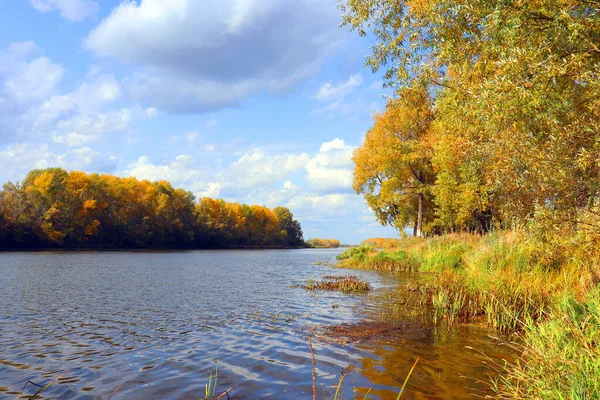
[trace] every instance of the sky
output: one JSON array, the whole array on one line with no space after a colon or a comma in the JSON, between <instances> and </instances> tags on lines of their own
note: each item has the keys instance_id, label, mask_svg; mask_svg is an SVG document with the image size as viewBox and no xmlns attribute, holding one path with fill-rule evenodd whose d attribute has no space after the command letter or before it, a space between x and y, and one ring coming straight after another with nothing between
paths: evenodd
<instances>
[{"instance_id":1,"label":"sky","mask_svg":"<svg viewBox=\"0 0 600 400\"><path fill-rule=\"evenodd\" d=\"M352 152L362 141L372 122L373 113L384 109L386 92L381 86L381 75L364 67L364 56L369 53L369 39L339 27L341 19L335 0L153 0L124 1L108 0L0 0L0 182L23 180L31 169L52 167L165 181L194 193L197 198L206 196L244 203L289 207L301 224L306 239L317 237L338 239L352 245L370 237L398 237L396 229L380 226L362 197L352 190Z\"/></svg>"}]
</instances>

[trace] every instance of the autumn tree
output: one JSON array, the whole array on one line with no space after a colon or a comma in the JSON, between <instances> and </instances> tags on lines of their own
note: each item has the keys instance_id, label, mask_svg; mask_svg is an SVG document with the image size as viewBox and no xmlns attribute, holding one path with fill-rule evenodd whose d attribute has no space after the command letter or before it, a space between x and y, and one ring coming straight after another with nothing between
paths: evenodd
<instances>
[{"instance_id":1,"label":"autumn tree","mask_svg":"<svg viewBox=\"0 0 600 400\"><path fill-rule=\"evenodd\" d=\"M474 214L489 219L524 221L535 216L554 214L558 221L570 220L596 201L598 194L598 160L600 156L600 14L600 3L578 0L495 1L439 0L345 0L340 6L344 14L343 22L363 35L370 31L378 40L366 64L374 70L383 69L385 82L393 88L411 87L415 81L426 81L435 87L435 118L432 163L438 176L434 190L439 224L454 226L472 223Z\"/></svg>"},{"instance_id":2,"label":"autumn tree","mask_svg":"<svg viewBox=\"0 0 600 400\"><path fill-rule=\"evenodd\" d=\"M364 194L367 203L374 211L376 216L381 223L395 226L401 230L408 225L413 226L415 236L422 236L424 222L429 225L433 220L434 213L431 188L435 180L428 141L434 116L427 87L423 85L403 89L397 99L388 102L385 111L374 116L374 125L367 133L363 145L355 150L353 157L355 165L353 186L358 194Z\"/></svg>"},{"instance_id":3,"label":"autumn tree","mask_svg":"<svg viewBox=\"0 0 600 400\"><path fill-rule=\"evenodd\" d=\"M282 207L272 210L263 206L255 205L251 206L205 198L196 203L193 194L182 189L175 188L167 181L152 182L133 178L121 178L106 174L88 174L76 171L68 172L59 168L31 171L22 183L6 183L0 195L0 247L92 246L115 247L173 247L298 246L302 241L302 232L299 224L288 209Z\"/></svg>"}]
</instances>

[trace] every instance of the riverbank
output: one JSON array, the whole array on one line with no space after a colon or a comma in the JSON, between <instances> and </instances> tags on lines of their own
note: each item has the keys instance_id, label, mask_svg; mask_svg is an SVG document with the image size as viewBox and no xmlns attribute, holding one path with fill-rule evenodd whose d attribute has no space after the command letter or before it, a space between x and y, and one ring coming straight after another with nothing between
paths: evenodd
<instances>
[{"instance_id":1,"label":"riverbank","mask_svg":"<svg viewBox=\"0 0 600 400\"><path fill-rule=\"evenodd\" d=\"M493 233L483 237L474 235L450 235L428 239L410 238L400 241L398 248L380 251L368 246L349 249L338 257L340 267L374 269L398 272L403 271L432 273L434 278L418 284L405 284L401 290L416 294L421 302L432 310L432 316L437 323L455 324L472 321L482 321L501 332L517 332L522 338L521 356L518 362L507 366L495 384L498 398L531 398L548 399L571 398L600 398L600 350L597 345L600 334L600 292L598 288L599 270L595 259L576 249L569 252L546 248L522 231L507 231Z\"/></svg>"}]
</instances>

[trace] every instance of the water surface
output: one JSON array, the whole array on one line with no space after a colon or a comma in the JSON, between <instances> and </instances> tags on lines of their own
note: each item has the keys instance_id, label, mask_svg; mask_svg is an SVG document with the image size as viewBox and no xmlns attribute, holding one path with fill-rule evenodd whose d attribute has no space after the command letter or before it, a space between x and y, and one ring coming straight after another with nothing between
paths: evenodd
<instances>
[{"instance_id":1,"label":"water surface","mask_svg":"<svg viewBox=\"0 0 600 400\"><path fill-rule=\"evenodd\" d=\"M232 388L249 399L312 399L311 365L307 341L312 327L385 318L400 278L368 271L345 271L314 263L333 261L340 250L311 250L145 252L57 252L0 253L0 398L14 398L28 379L43 385L59 375L63 377L44 394L59 399L87 399L106 398L119 385L128 381L145 382L126 384L112 399L202 399L209 374L218 365L218 389ZM347 345L315 341L319 398L333 398L341 368L352 364L356 369L344 379L344 398L352 398L353 388L362 393L372 387L371 398L394 398L415 358L421 359L402 399L472 398L473 394L483 395L489 386L476 380L488 380L493 374L485 366L482 352L493 357L500 357L504 350L489 339L490 330L474 326L449 331L423 324L396 337L373 342ZM313 293L289 286L334 273L352 273L368 280L376 288L370 295L347 295L329 292Z\"/></svg>"}]
</instances>

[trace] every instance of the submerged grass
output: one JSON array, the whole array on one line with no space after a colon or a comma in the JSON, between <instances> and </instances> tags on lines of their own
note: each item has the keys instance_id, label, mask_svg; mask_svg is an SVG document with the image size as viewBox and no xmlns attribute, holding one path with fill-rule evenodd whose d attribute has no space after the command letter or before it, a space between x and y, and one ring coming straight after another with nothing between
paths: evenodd
<instances>
[{"instance_id":1,"label":"submerged grass","mask_svg":"<svg viewBox=\"0 0 600 400\"><path fill-rule=\"evenodd\" d=\"M428 305L435 322L457 323L477 320L486 322L490 326L504 332L519 332L523 343L521 361L507 369L495 384L499 398L574 399L600 399L600 298L598 260L578 252L575 245L570 245L570 252L556 255L554 260L547 255L553 253L522 229L493 233L483 237L474 235L448 235L426 240L420 239L400 240L397 249L377 252L365 248L346 255L337 266L343 267L398 271L418 271L434 273L434 279L418 284L406 285L403 290L417 294L421 304Z\"/></svg>"},{"instance_id":2,"label":"submerged grass","mask_svg":"<svg viewBox=\"0 0 600 400\"><path fill-rule=\"evenodd\" d=\"M310 279L304 284L296 286L304 289L313 291L314 290L339 291L346 293L362 293L370 291L372 288L368 282L361 279L356 276L350 275L329 275L324 277L322 281L317 281Z\"/></svg>"}]
</instances>

